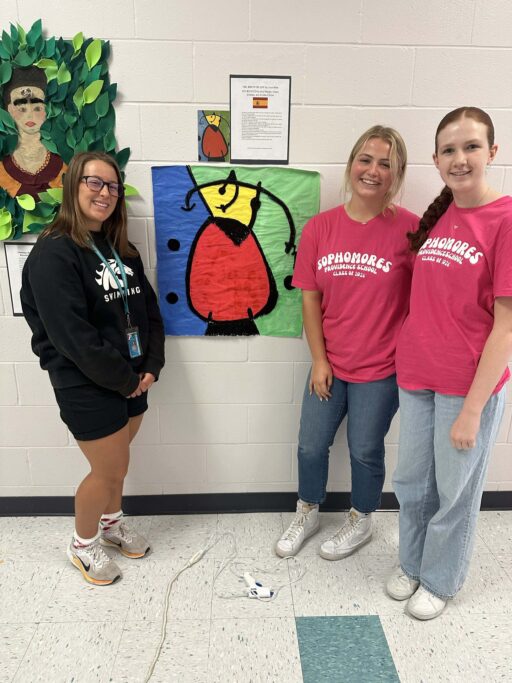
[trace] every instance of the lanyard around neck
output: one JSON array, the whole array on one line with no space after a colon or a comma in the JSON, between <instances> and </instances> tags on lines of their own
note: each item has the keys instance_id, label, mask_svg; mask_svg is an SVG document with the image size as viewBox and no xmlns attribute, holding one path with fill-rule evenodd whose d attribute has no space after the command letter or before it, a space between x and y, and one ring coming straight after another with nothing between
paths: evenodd
<instances>
[{"instance_id":1,"label":"lanyard around neck","mask_svg":"<svg viewBox=\"0 0 512 683\"><path fill-rule=\"evenodd\" d=\"M119 278L107 260L100 251L91 238L90 245L91 247L111 274L118 288L118 290L122 299L125 313L127 318L128 326L131 326L130 316L128 302L128 285L127 278L124 266L118 254L107 237L107 241L120 272L122 281Z\"/></svg>"}]
</instances>

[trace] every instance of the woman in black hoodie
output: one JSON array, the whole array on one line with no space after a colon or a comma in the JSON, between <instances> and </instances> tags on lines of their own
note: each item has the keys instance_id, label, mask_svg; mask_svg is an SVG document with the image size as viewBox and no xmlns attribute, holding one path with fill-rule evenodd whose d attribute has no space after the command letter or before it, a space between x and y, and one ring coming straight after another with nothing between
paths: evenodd
<instances>
[{"instance_id":1,"label":"woman in black hoodie","mask_svg":"<svg viewBox=\"0 0 512 683\"><path fill-rule=\"evenodd\" d=\"M123 521L121 506L122 490L129 463L129 445L140 427L147 404L147 393L164 364L164 330L155 294L145 276L140 255L127 238L127 217L122 179L116 163L109 155L99 152L85 152L74 157L65 176L62 207L54 223L41 234L24 266L21 295L24 314L33 332L32 345L43 369L48 371L62 417L89 462L91 470L77 489L75 500L76 523L73 538L67 551L70 561L80 570L87 581L97 585L109 585L121 577L120 570L104 551L102 545L115 546L125 557L141 558L150 550L147 540L129 529Z\"/></svg>"}]
</instances>

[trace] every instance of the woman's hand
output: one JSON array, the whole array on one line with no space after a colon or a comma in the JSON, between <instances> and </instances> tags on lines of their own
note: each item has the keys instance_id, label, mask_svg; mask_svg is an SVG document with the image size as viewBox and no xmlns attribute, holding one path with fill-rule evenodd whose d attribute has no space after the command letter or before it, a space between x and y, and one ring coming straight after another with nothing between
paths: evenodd
<instances>
[{"instance_id":1,"label":"woman's hand","mask_svg":"<svg viewBox=\"0 0 512 683\"><path fill-rule=\"evenodd\" d=\"M314 361L312 365L309 387L310 396L314 392L322 402L323 399L328 400L331 396L330 390L332 385L333 377L331 366L327 360L323 360L319 361Z\"/></svg>"},{"instance_id":2,"label":"woman's hand","mask_svg":"<svg viewBox=\"0 0 512 683\"><path fill-rule=\"evenodd\" d=\"M480 428L480 421L481 415L478 411L472 413L466 410L462 409L452 426L450 433L450 439L453 447L459 450L468 450L475 447L477 435Z\"/></svg>"},{"instance_id":3,"label":"woman's hand","mask_svg":"<svg viewBox=\"0 0 512 683\"><path fill-rule=\"evenodd\" d=\"M142 392L146 392L152 385L155 381L155 376L151 373L141 373L140 377L141 381L140 382L140 386L142 390Z\"/></svg>"},{"instance_id":4,"label":"woman's hand","mask_svg":"<svg viewBox=\"0 0 512 683\"><path fill-rule=\"evenodd\" d=\"M140 396L143 392L143 390L141 386L142 383L140 377L139 379L139 384L133 393L128 396L127 398L134 398Z\"/></svg>"}]
</instances>

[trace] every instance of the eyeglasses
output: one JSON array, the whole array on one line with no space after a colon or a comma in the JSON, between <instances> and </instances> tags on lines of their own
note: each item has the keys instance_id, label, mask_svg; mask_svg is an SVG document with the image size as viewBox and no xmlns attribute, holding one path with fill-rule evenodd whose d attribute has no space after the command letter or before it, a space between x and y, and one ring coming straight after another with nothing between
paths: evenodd
<instances>
[{"instance_id":1,"label":"eyeglasses","mask_svg":"<svg viewBox=\"0 0 512 683\"><path fill-rule=\"evenodd\" d=\"M112 196L118 197L122 197L124 193L124 188L122 184L114 182L107 182L96 176L82 176L80 181L84 181L88 188L93 191L100 192L105 185Z\"/></svg>"}]
</instances>

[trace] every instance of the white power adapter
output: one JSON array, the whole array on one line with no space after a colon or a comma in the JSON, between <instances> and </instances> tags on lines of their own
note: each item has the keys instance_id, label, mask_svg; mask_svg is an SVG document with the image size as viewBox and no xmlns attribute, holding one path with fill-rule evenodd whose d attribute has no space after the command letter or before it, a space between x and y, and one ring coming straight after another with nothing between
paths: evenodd
<instances>
[{"instance_id":1,"label":"white power adapter","mask_svg":"<svg viewBox=\"0 0 512 683\"><path fill-rule=\"evenodd\" d=\"M254 598L259 599L261 598L265 599L273 598L274 592L271 587L265 587L260 583L255 580L247 571L243 575L244 580L247 586L248 590L247 594L249 598Z\"/></svg>"}]
</instances>

